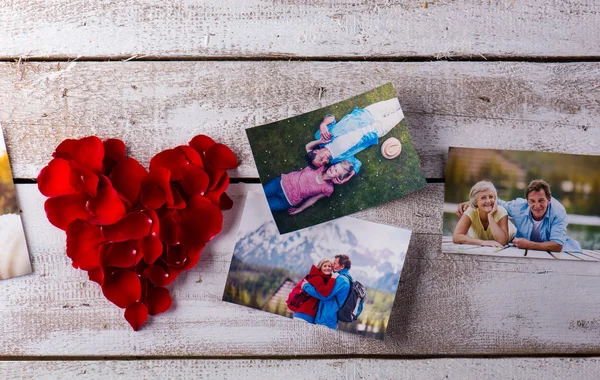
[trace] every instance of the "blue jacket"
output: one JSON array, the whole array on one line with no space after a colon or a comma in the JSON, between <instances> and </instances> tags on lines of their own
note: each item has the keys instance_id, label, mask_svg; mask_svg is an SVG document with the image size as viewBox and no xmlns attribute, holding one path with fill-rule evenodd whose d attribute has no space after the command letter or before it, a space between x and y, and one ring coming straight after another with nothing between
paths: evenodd
<instances>
[{"instance_id":1,"label":"blue jacket","mask_svg":"<svg viewBox=\"0 0 600 380\"><path fill-rule=\"evenodd\" d=\"M550 241L562 245L562 251L574 253L582 253L581 245L577 241L567 237L567 227L568 223L566 210L560 202L554 198L552 198L545 215L540 230L540 237L542 241ZM498 199L498 205L505 207L510 217L512 217L517 230L516 238L523 238L531 240L531 235L533 228L533 218L527 200L522 198L518 198L508 202Z\"/></svg>"},{"instance_id":2,"label":"blue jacket","mask_svg":"<svg viewBox=\"0 0 600 380\"><path fill-rule=\"evenodd\" d=\"M371 113L363 109L355 108L353 111L346 115L337 123L334 115L326 115L334 117L334 121L328 125L328 130L332 134L331 143L336 138L350 132L367 127L374 123ZM360 170L362 163L353 156L370 146L378 144L378 137L377 132L373 131L364 135L358 142L339 157L333 158L331 162L333 164L346 160L350 162L354 166L354 170L357 175ZM319 129L314 135L317 140L321 138ZM322 143L320 147L328 145Z\"/></svg>"},{"instance_id":3,"label":"blue jacket","mask_svg":"<svg viewBox=\"0 0 600 380\"><path fill-rule=\"evenodd\" d=\"M308 294L320 300L315 320L315 324L319 324L324 325L332 329L336 329L338 324L337 314L339 307L343 305L350 291L350 282L349 278L352 279L346 268L338 272L339 275L336 279L334 287L329 296L325 297L318 293L314 287L310 283L305 283L302 287Z\"/></svg>"}]
</instances>

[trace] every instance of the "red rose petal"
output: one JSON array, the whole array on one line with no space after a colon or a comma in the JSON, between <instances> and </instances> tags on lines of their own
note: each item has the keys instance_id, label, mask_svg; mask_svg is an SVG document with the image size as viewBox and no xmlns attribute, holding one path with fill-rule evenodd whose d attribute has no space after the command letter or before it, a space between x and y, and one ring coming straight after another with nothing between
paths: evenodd
<instances>
[{"instance_id":1,"label":"red rose petal","mask_svg":"<svg viewBox=\"0 0 600 380\"><path fill-rule=\"evenodd\" d=\"M146 169L136 160L132 158L126 158L117 163L110 176L110 179L115 190L132 204L137 203L140 192L142 179L147 175Z\"/></svg>"},{"instance_id":2,"label":"red rose petal","mask_svg":"<svg viewBox=\"0 0 600 380\"><path fill-rule=\"evenodd\" d=\"M102 175L99 176L100 181L99 183L96 197L89 200L87 206L92 215L89 219L90 223L101 225L107 225L115 223L121 219L125 214L126 211L125 206L119 197L116 191L112 186L108 178Z\"/></svg>"},{"instance_id":3,"label":"red rose petal","mask_svg":"<svg viewBox=\"0 0 600 380\"><path fill-rule=\"evenodd\" d=\"M153 236L158 236L160 226L159 222L159 218L155 211L151 209L148 209L143 211L146 215L150 217L152 221L152 226L150 231L150 235Z\"/></svg>"},{"instance_id":4,"label":"red rose petal","mask_svg":"<svg viewBox=\"0 0 600 380\"><path fill-rule=\"evenodd\" d=\"M172 205L167 208L174 209L183 209L187 206L185 201L178 190L172 185L171 187L171 191L173 195L173 199L174 201Z\"/></svg>"},{"instance_id":5,"label":"red rose petal","mask_svg":"<svg viewBox=\"0 0 600 380\"><path fill-rule=\"evenodd\" d=\"M199 153L201 154L211 147L216 144L214 140L211 138L205 135L197 135L187 144L191 146L191 147Z\"/></svg>"},{"instance_id":6,"label":"red rose petal","mask_svg":"<svg viewBox=\"0 0 600 380\"><path fill-rule=\"evenodd\" d=\"M78 175L78 186L86 193L92 197L97 197L97 188L99 183L99 179L97 174L90 170L84 167L80 166L73 162L70 162L70 166L72 167L72 172Z\"/></svg>"},{"instance_id":7,"label":"red rose petal","mask_svg":"<svg viewBox=\"0 0 600 380\"><path fill-rule=\"evenodd\" d=\"M202 168L204 165L202 158L198 152L196 150L189 146L179 146L174 149L176 149L182 152L185 156L189 164Z\"/></svg>"},{"instance_id":8,"label":"red rose petal","mask_svg":"<svg viewBox=\"0 0 600 380\"><path fill-rule=\"evenodd\" d=\"M198 208L202 208L204 204L209 203L207 204L211 204L211 200L202 195L198 194L188 198L187 204L189 209Z\"/></svg>"},{"instance_id":9,"label":"red rose petal","mask_svg":"<svg viewBox=\"0 0 600 380\"><path fill-rule=\"evenodd\" d=\"M122 140L116 139L108 139L103 142L104 148L105 153L103 161L104 173L108 174L111 173L115 165L125 158L125 145Z\"/></svg>"},{"instance_id":10,"label":"red rose petal","mask_svg":"<svg viewBox=\"0 0 600 380\"><path fill-rule=\"evenodd\" d=\"M142 203L145 207L152 208L157 208L163 206L153 207L147 206L146 203L153 206L155 205L164 198L163 204L165 201L168 206L173 205L174 201L171 189L171 172L167 169L160 167L152 169L141 182L142 191L141 198ZM162 196L156 189L157 186L163 192Z\"/></svg>"},{"instance_id":11,"label":"red rose petal","mask_svg":"<svg viewBox=\"0 0 600 380\"><path fill-rule=\"evenodd\" d=\"M76 193L78 190L76 186L77 180L77 174L73 172L71 167L68 161L60 158L55 158L48 163L48 165L41 170L37 178L38 188L42 194L48 197L54 197Z\"/></svg>"},{"instance_id":12,"label":"red rose petal","mask_svg":"<svg viewBox=\"0 0 600 380\"><path fill-rule=\"evenodd\" d=\"M179 224L180 228L179 239L182 245L189 249L199 249L203 247L205 243L209 241L221 231L223 219L220 209L216 206L212 204L207 203L205 204L197 204L198 208L180 210L179 215L180 219Z\"/></svg>"},{"instance_id":13,"label":"red rose petal","mask_svg":"<svg viewBox=\"0 0 600 380\"><path fill-rule=\"evenodd\" d=\"M103 167L102 162L104 155L104 146L101 140L95 136L89 136L78 140L68 139L62 142L56 149L53 155L56 158L71 159L80 165L99 174L103 172Z\"/></svg>"},{"instance_id":14,"label":"red rose petal","mask_svg":"<svg viewBox=\"0 0 600 380\"><path fill-rule=\"evenodd\" d=\"M166 280L164 282L163 286L166 286L172 283L177 277L181 272L182 271L176 268L168 267L166 270L167 276Z\"/></svg>"},{"instance_id":15,"label":"red rose petal","mask_svg":"<svg viewBox=\"0 0 600 380\"><path fill-rule=\"evenodd\" d=\"M143 274L148 277L151 283L158 286L163 286L167 280L169 276L166 270L160 266L156 265L152 265L144 270Z\"/></svg>"},{"instance_id":16,"label":"red rose petal","mask_svg":"<svg viewBox=\"0 0 600 380\"><path fill-rule=\"evenodd\" d=\"M182 168L182 179L181 184L183 189L187 194L191 195L200 194L204 194L208 188L209 181L209 177L203 169L196 166L188 165Z\"/></svg>"},{"instance_id":17,"label":"red rose petal","mask_svg":"<svg viewBox=\"0 0 600 380\"><path fill-rule=\"evenodd\" d=\"M217 183L211 190L212 191L219 193L219 195L225 191L229 185L230 183L230 179L227 173L224 173L221 177Z\"/></svg>"},{"instance_id":18,"label":"red rose petal","mask_svg":"<svg viewBox=\"0 0 600 380\"><path fill-rule=\"evenodd\" d=\"M172 303L171 296L170 298L169 290L163 287L155 287L148 290L146 301L148 305L148 313L151 315L155 315L163 312L167 310L171 307Z\"/></svg>"},{"instance_id":19,"label":"red rose petal","mask_svg":"<svg viewBox=\"0 0 600 380\"><path fill-rule=\"evenodd\" d=\"M168 213L160 218L160 227L161 225L159 236L161 241L162 241L168 245L175 245L179 244L180 238L180 228L179 224L175 222L172 217L172 213Z\"/></svg>"},{"instance_id":20,"label":"red rose petal","mask_svg":"<svg viewBox=\"0 0 600 380\"><path fill-rule=\"evenodd\" d=\"M238 167L239 164L235 155L230 148L223 144L217 143L206 150L205 154L206 164L208 166L219 169L232 169Z\"/></svg>"},{"instance_id":21,"label":"red rose petal","mask_svg":"<svg viewBox=\"0 0 600 380\"><path fill-rule=\"evenodd\" d=\"M108 244L109 247L105 253L101 255L102 263L103 266L108 266L122 268L129 268L134 266L137 262L137 258L138 254L137 250L133 247L127 242L121 242L119 243Z\"/></svg>"},{"instance_id":22,"label":"red rose petal","mask_svg":"<svg viewBox=\"0 0 600 380\"><path fill-rule=\"evenodd\" d=\"M203 247L199 249L187 250L187 254L185 263L181 270L184 271L188 270L195 266L198 263Z\"/></svg>"},{"instance_id":23,"label":"red rose petal","mask_svg":"<svg viewBox=\"0 0 600 380\"><path fill-rule=\"evenodd\" d=\"M100 267L99 249L101 244L105 241L98 226L92 225L85 221L77 219L68 225L66 231L66 250L67 256L71 258L73 263L73 267L85 270L91 270Z\"/></svg>"},{"instance_id":24,"label":"red rose petal","mask_svg":"<svg viewBox=\"0 0 600 380\"><path fill-rule=\"evenodd\" d=\"M121 308L125 308L135 302L139 301L141 297L141 286L140 281L136 273L130 270L124 269L120 269L105 277L105 280L102 289L103 293L107 299L116 305Z\"/></svg>"},{"instance_id":25,"label":"red rose petal","mask_svg":"<svg viewBox=\"0 0 600 380\"><path fill-rule=\"evenodd\" d=\"M143 212L137 211L128 214L115 224L102 226L102 233L107 240L111 242L120 242L128 240L137 240L149 234L152 226L152 219Z\"/></svg>"},{"instance_id":26,"label":"red rose petal","mask_svg":"<svg viewBox=\"0 0 600 380\"><path fill-rule=\"evenodd\" d=\"M155 185L151 185L144 188L141 193L140 200L141 204L145 207L149 209L157 209L163 206L166 202L166 197L164 191Z\"/></svg>"},{"instance_id":27,"label":"red rose petal","mask_svg":"<svg viewBox=\"0 0 600 380\"><path fill-rule=\"evenodd\" d=\"M181 150L173 149L169 149L159 153L152 158L150 162L150 172L151 172L159 168L163 168L169 170L171 173L171 180L176 181L181 179L181 167L188 164L188 160L184 154Z\"/></svg>"},{"instance_id":28,"label":"red rose petal","mask_svg":"<svg viewBox=\"0 0 600 380\"><path fill-rule=\"evenodd\" d=\"M102 286L104 278L104 272L101 266L100 268L93 269L88 271L88 277L90 280L95 282Z\"/></svg>"},{"instance_id":29,"label":"red rose petal","mask_svg":"<svg viewBox=\"0 0 600 380\"><path fill-rule=\"evenodd\" d=\"M77 219L86 220L89 218L90 214L86 207L86 203L89 197L86 193L77 193L75 194L65 195L47 199L44 205L46 215L50 223L62 230L66 230L67 226L73 221Z\"/></svg>"},{"instance_id":30,"label":"red rose petal","mask_svg":"<svg viewBox=\"0 0 600 380\"><path fill-rule=\"evenodd\" d=\"M224 175L226 175L226 170L222 169L215 169L210 167L206 167L205 170L208 175L210 180L208 190L213 190L219 183Z\"/></svg>"},{"instance_id":31,"label":"red rose petal","mask_svg":"<svg viewBox=\"0 0 600 380\"><path fill-rule=\"evenodd\" d=\"M226 193L222 193L219 202L219 208L222 210L228 210L232 208L233 206L233 201Z\"/></svg>"},{"instance_id":32,"label":"red rose petal","mask_svg":"<svg viewBox=\"0 0 600 380\"><path fill-rule=\"evenodd\" d=\"M163 245L160 239L156 236L145 236L139 241L138 245L138 249L142 252L144 259L147 264L153 264L161 255L163 251Z\"/></svg>"},{"instance_id":33,"label":"red rose petal","mask_svg":"<svg viewBox=\"0 0 600 380\"><path fill-rule=\"evenodd\" d=\"M176 268L181 268L185 265L187 254L185 248L180 245L174 246L167 246L166 261L169 266Z\"/></svg>"},{"instance_id":34,"label":"red rose petal","mask_svg":"<svg viewBox=\"0 0 600 380\"><path fill-rule=\"evenodd\" d=\"M136 302L131 304L125 309L124 316L133 329L134 331L138 331L141 327L146 321L148 317L148 308L144 303L140 302Z\"/></svg>"}]
</instances>

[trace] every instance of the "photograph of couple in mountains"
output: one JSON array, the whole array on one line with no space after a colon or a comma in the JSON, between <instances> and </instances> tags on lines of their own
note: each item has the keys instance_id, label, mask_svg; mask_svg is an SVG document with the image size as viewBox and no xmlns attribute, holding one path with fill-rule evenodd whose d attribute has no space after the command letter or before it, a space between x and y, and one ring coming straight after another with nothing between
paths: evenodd
<instances>
[{"instance_id":1,"label":"photograph of couple in mountains","mask_svg":"<svg viewBox=\"0 0 600 380\"><path fill-rule=\"evenodd\" d=\"M395 297L411 234L408 230L347 217L283 235L279 234L272 218L269 206L264 194L250 191L247 196L231 265L224 291L223 300L295 319L303 322L380 339L384 338Z\"/></svg>"},{"instance_id":2,"label":"photograph of couple in mountains","mask_svg":"<svg viewBox=\"0 0 600 380\"><path fill-rule=\"evenodd\" d=\"M263 188L279 232L283 234L327 221L384 203L425 187L426 182L421 172L420 162L407 127L401 107L391 84L387 84L366 93L299 116L246 130Z\"/></svg>"},{"instance_id":3,"label":"photograph of couple in mountains","mask_svg":"<svg viewBox=\"0 0 600 380\"><path fill-rule=\"evenodd\" d=\"M445 190L443 252L461 251L470 253L487 252L500 256L522 252L523 257L593 261L600 260L600 171L600 156L593 156L521 151L450 148L447 166ZM493 252L483 247L494 247Z\"/></svg>"}]
</instances>

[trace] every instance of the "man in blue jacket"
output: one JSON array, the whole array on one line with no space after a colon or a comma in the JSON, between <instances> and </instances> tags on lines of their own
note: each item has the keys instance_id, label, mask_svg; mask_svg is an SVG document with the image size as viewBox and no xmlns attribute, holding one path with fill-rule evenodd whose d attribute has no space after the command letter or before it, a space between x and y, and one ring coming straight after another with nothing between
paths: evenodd
<instances>
[{"instance_id":1,"label":"man in blue jacket","mask_svg":"<svg viewBox=\"0 0 600 380\"><path fill-rule=\"evenodd\" d=\"M333 269L338 275L335 279L335 284L333 289L327 297L322 296L310 283L306 282L302 285L302 289L312 296L320 300L315 320L315 324L321 324L333 329L337 329L338 323L337 312L344 303L350 291L350 285L352 278L348 272L351 267L351 259L346 255L336 255L334 260Z\"/></svg>"},{"instance_id":2,"label":"man in blue jacket","mask_svg":"<svg viewBox=\"0 0 600 380\"><path fill-rule=\"evenodd\" d=\"M378 144L378 139L386 134L404 118L398 99L395 98L375 103L368 106L363 109L357 108L345 116L337 124L334 115L327 115L320 124L319 129L315 134L315 140L306 145L306 160L308 165L316 169L328 163L334 164L346 160L352 163L354 169L348 177L343 180L333 179L334 183L339 184L346 183L353 175L358 173L362 164L354 155L370 146Z\"/></svg>"}]
</instances>

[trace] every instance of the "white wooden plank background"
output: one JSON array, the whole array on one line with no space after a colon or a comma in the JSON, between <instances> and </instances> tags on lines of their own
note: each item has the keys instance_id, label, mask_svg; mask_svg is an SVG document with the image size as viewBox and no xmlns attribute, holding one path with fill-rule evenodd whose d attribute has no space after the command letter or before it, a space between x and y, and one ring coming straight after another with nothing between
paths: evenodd
<instances>
[{"instance_id":1,"label":"white wooden plank background","mask_svg":"<svg viewBox=\"0 0 600 380\"><path fill-rule=\"evenodd\" d=\"M59 378L96 379L129 379L133 377L141 379L155 378L166 379L221 379L252 380L264 378L275 379L295 379L304 378L316 380L401 379L428 380L434 379L459 380L490 380L513 379L544 380L562 380L568 378L580 380L596 380L600 365L597 358L556 358L530 359L516 358L514 359L446 359L424 360L331 359L263 360L178 360L108 361L44 361L0 362L0 374L7 380L25 379L52 380Z\"/></svg>"},{"instance_id":2,"label":"white wooden plank background","mask_svg":"<svg viewBox=\"0 0 600 380\"><path fill-rule=\"evenodd\" d=\"M124 139L131 155L147 165L151 156L163 149L185 143L198 133L206 133L233 148L241 161L240 168L231 175L241 177L258 177L244 129L307 112L361 93L390 81L394 84L426 176L430 178L443 178L448 146L536 150L588 154L600 153L599 63L551 64L508 62L361 63L353 62L85 62L51 63L0 63L0 117L16 178L35 178L59 142L66 138L96 134L103 138L114 137ZM324 91L319 99L320 87Z\"/></svg>"},{"instance_id":3,"label":"white wooden plank background","mask_svg":"<svg viewBox=\"0 0 600 380\"><path fill-rule=\"evenodd\" d=\"M595 0L547 1L541 0L519 1L441 0L429 1L424 9L422 1L407 0L389 1L353 0L329 1L272 1L258 0L184 1L170 2L152 0L118 3L97 0L82 2L63 0L10 0L0 3L0 56L9 57L27 56L38 58L53 58L82 56L99 58L132 56L181 58L186 57L364 57L419 57L428 56L441 58L464 57L510 57L529 56L552 57L585 57L598 54L600 47L599 5Z\"/></svg>"}]
</instances>

